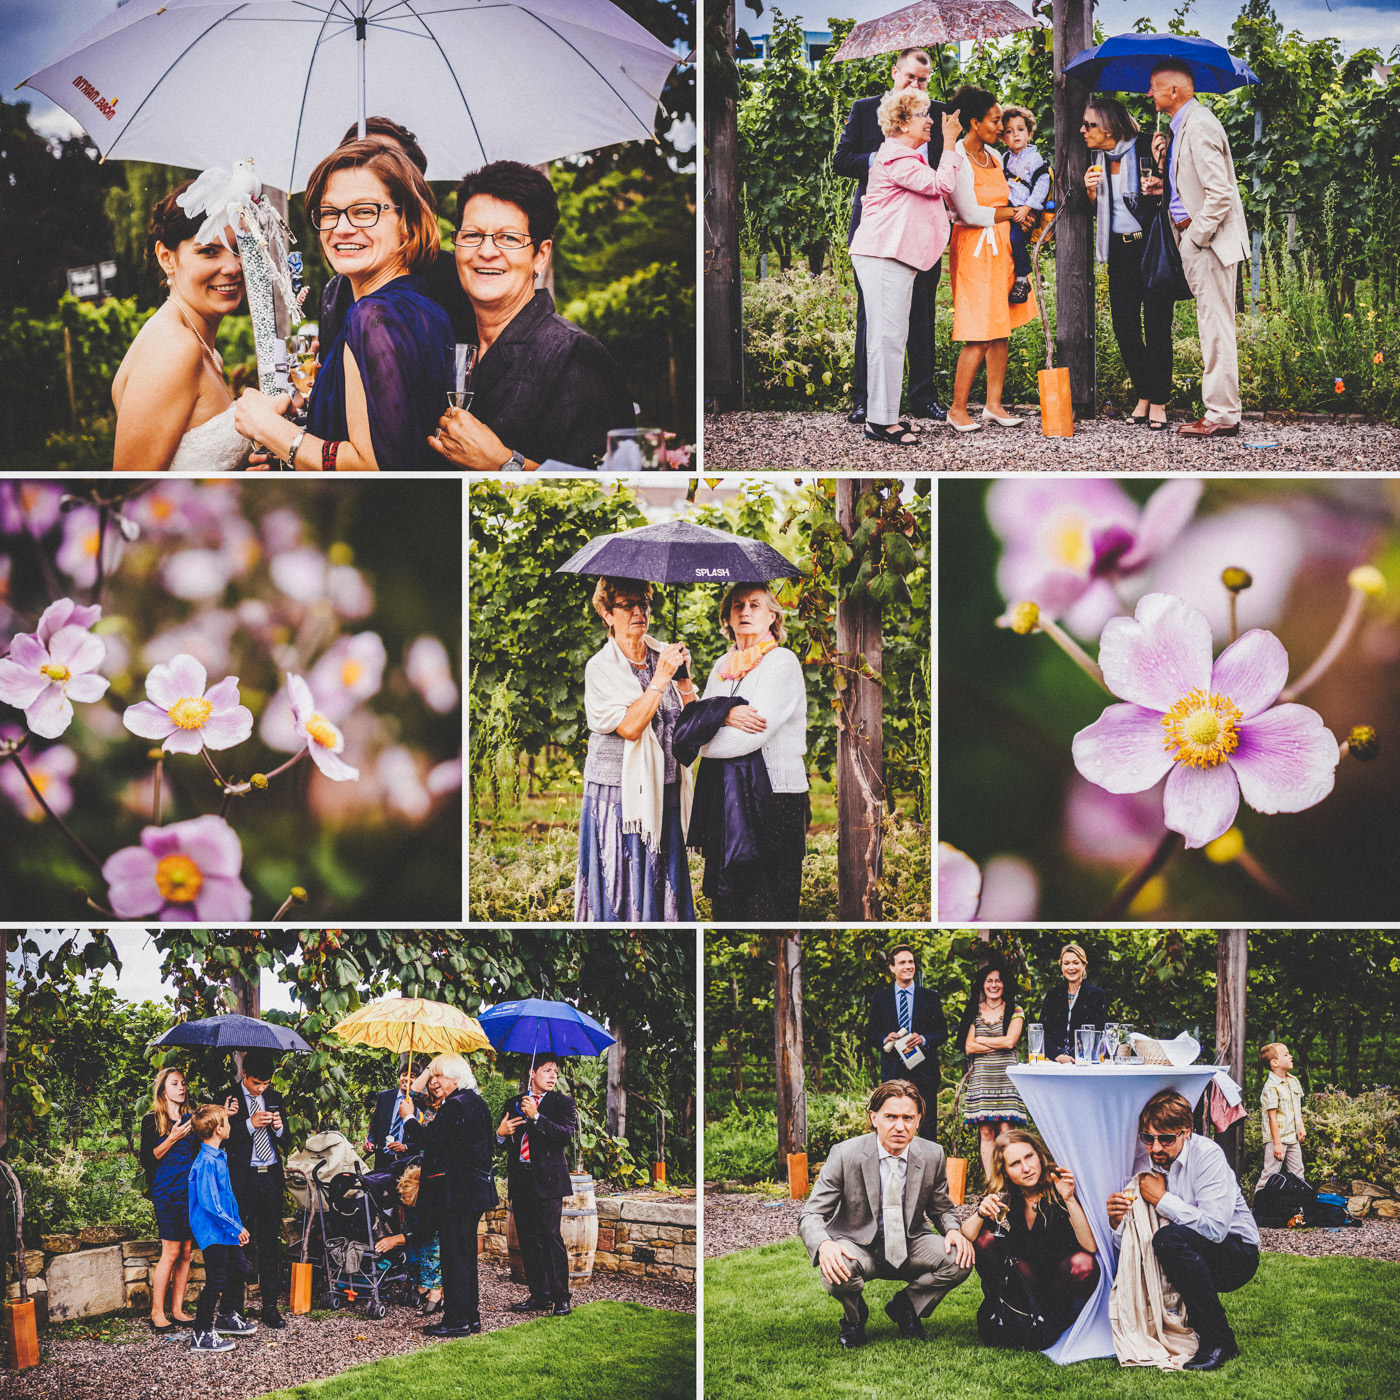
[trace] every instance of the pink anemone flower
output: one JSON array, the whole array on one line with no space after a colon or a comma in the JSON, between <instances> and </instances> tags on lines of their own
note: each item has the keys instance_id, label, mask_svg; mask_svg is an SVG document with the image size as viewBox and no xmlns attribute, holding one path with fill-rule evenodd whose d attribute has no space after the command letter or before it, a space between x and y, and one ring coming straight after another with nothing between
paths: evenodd
<instances>
[{"instance_id":1,"label":"pink anemone flower","mask_svg":"<svg viewBox=\"0 0 1400 1400\"><path fill-rule=\"evenodd\" d=\"M119 850L104 863L102 871L113 911L123 919L155 918L164 922L235 923L248 921L251 911L251 893L241 881L242 848L237 834L223 818L211 814L163 827L149 826L142 831L139 845Z\"/></svg>"},{"instance_id":2,"label":"pink anemone flower","mask_svg":"<svg viewBox=\"0 0 1400 1400\"><path fill-rule=\"evenodd\" d=\"M203 748L223 750L245 741L252 732L253 718L250 710L239 703L238 677L227 677L206 691L207 672L191 654L179 653L167 664L155 665L145 681L148 699L127 708L122 717L127 729L142 738L161 741L165 752L196 754Z\"/></svg>"},{"instance_id":3,"label":"pink anemone flower","mask_svg":"<svg viewBox=\"0 0 1400 1400\"><path fill-rule=\"evenodd\" d=\"M341 730L317 710L310 688L301 676L289 673L287 679L288 696L299 742L304 742L312 760L324 775L335 781L358 780L360 772L340 758L345 742Z\"/></svg>"},{"instance_id":4,"label":"pink anemone flower","mask_svg":"<svg viewBox=\"0 0 1400 1400\"><path fill-rule=\"evenodd\" d=\"M24 710L29 731L44 738L56 738L67 730L74 718L73 701L92 704L108 690L109 680L95 673L106 657L105 642L88 630L102 616L99 606L81 606L64 597L51 604L42 614L36 633L15 635L8 657L0 661L0 702Z\"/></svg>"},{"instance_id":5,"label":"pink anemone flower","mask_svg":"<svg viewBox=\"0 0 1400 1400\"><path fill-rule=\"evenodd\" d=\"M64 745L56 745L37 753L30 751L25 754L25 768L32 782L52 811L62 817L72 809L74 799L70 781L77 769L78 759L74 751ZM0 764L0 787L26 819L35 822L44 821L45 814L18 768L9 762ZM4 726L0 731L0 741L18 739L24 732L16 726Z\"/></svg>"},{"instance_id":6,"label":"pink anemone flower","mask_svg":"<svg viewBox=\"0 0 1400 1400\"><path fill-rule=\"evenodd\" d=\"M1101 636L1099 660L1108 689L1127 703L1108 706L1099 719L1075 735L1072 754L1080 774L1111 793L1139 793L1166 777L1163 800L1164 825L1184 836L1188 849L1203 846L1230 829L1242 798L1260 813L1298 812L1317 804L1331 792L1341 751L1316 711L1298 704L1274 705L1288 678L1288 656L1274 634L1256 629L1245 633L1212 663L1212 633L1205 615L1179 598L1155 592L1140 600L1134 618L1110 619Z\"/></svg>"},{"instance_id":7,"label":"pink anemone flower","mask_svg":"<svg viewBox=\"0 0 1400 1400\"><path fill-rule=\"evenodd\" d=\"M938 848L938 893L937 916L940 922L966 923L974 919L978 911L982 889L982 873L977 863L963 852L946 842L940 842Z\"/></svg>"}]
</instances>

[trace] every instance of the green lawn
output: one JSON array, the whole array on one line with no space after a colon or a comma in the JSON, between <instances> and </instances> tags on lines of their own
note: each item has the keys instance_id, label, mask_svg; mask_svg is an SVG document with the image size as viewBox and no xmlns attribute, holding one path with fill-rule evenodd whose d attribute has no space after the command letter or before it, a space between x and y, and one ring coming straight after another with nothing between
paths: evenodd
<instances>
[{"instance_id":1,"label":"green lawn","mask_svg":"<svg viewBox=\"0 0 1400 1400\"><path fill-rule=\"evenodd\" d=\"M353 1368L331 1378L272 1393L262 1400L451 1400L460 1395L475 1400L516 1400L536 1396L575 1400L692 1400L695 1394L696 1326L694 1314L648 1308L635 1304L601 1301L577 1309L567 1321L541 1319L471 1338L426 1347L412 1353Z\"/></svg>"},{"instance_id":2,"label":"green lawn","mask_svg":"<svg viewBox=\"0 0 1400 1400\"><path fill-rule=\"evenodd\" d=\"M870 1345L848 1355L836 1344L840 1307L824 1293L800 1243L791 1240L710 1260L705 1270L705 1400L771 1400L776 1396L808 1396L822 1400L894 1400L907 1395L922 1400L1007 1400L1018 1395L1059 1396L1082 1400L1206 1393L1238 1400L1333 1400L1394 1395L1400 1348L1394 1301L1400 1294L1400 1265L1378 1261L1265 1254L1255 1280L1226 1298L1226 1307L1244 1353L1218 1373L1163 1375L1155 1370L1124 1369L1108 1358L1059 1367L1038 1353L1013 1354L982 1347L975 1332L975 1316L982 1294L975 1276L953 1291L925 1324L928 1342L900 1341L882 1309L899 1285L881 1282L867 1287Z\"/></svg>"}]
</instances>

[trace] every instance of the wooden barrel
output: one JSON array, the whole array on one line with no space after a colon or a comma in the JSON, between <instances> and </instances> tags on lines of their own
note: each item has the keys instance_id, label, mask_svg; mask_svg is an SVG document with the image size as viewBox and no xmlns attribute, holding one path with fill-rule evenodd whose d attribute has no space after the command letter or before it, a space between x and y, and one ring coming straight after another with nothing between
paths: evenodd
<instances>
[{"instance_id":1,"label":"wooden barrel","mask_svg":"<svg viewBox=\"0 0 1400 1400\"><path fill-rule=\"evenodd\" d=\"M591 1278L598 1241L598 1213L593 1178L586 1173L571 1173L572 1194L564 1199L561 1224L562 1236L569 1258L569 1276L571 1288L586 1282Z\"/></svg>"}]
</instances>

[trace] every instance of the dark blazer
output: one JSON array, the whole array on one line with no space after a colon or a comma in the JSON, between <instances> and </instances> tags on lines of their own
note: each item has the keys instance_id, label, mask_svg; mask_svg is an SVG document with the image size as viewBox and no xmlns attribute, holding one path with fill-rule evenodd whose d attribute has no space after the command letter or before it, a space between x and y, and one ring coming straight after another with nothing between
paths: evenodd
<instances>
[{"instance_id":1,"label":"dark blazer","mask_svg":"<svg viewBox=\"0 0 1400 1400\"><path fill-rule=\"evenodd\" d=\"M475 343L478 335L474 310L458 279L454 253L450 248L439 251L437 262L422 274L428 293L447 312L452 324L455 341L459 343ZM348 277L337 273L327 283L320 298L318 328L317 333L322 347L329 346L343 323L354 298Z\"/></svg>"},{"instance_id":2,"label":"dark blazer","mask_svg":"<svg viewBox=\"0 0 1400 1400\"><path fill-rule=\"evenodd\" d=\"M870 155L877 151L886 139L878 124L877 115L879 105L886 93L859 99L853 104L833 159L833 168L837 174L857 181L849 223L848 243L861 221L861 200L867 188ZM945 104L931 100L929 112L933 125L927 155L929 165L936 168L943 154L943 141L940 119L946 109Z\"/></svg>"},{"instance_id":3,"label":"dark blazer","mask_svg":"<svg viewBox=\"0 0 1400 1400\"><path fill-rule=\"evenodd\" d=\"M477 1091L462 1088L448 1097L430 1123L407 1122L404 1138L412 1150L423 1150L422 1179L427 1191L428 1210L480 1215L498 1203L492 1168L496 1141L488 1109Z\"/></svg>"},{"instance_id":4,"label":"dark blazer","mask_svg":"<svg viewBox=\"0 0 1400 1400\"><path fill-rule=\"evenodd\" d=\"M894 982L890 982L871 996L865 1034L865 1043L879 1055L880 1082L896 1079L908 1079L924 1090L927 1084L932 1086L935 1100L939 1081L938 1049L948 1040L948 1029L940 1000L928 988L915 985L910 1029L925 1037L925 1062L910 1071L895 1051L884 1052L883 1043L888 1033L899 1026Z\"/></svg>"},{"instance_id":5,"label":"dark blazer","mask_svg":"<svg viewBox=\"0 0 1400 1400\"><path fill-rule=\"evenodd\" d=\"M237 1192L240 1181L251 1175L252 1135L248 1127L245 1096L240 1082L222 1090L211 1101L222 1107L230 1097L237 1100L237 1110L229 1116L230 1134L224 1145L231 1181ZM290 1136L287 1109L277 1090L270 1085L262 1097L266 1110L280 1112L283 1122L283 1131L280 1137L269 1127L269 1135L276 1160L279 1164L284 1161L288 1151Z\"/></svg>"},{"instance_id":6,"label":"dark blazer","mask_svg":"<svg viewBox=\"0 0 1400 1400\"><path fill-rule=\"evenodd\" d=\"M508 1179L511 1196L515 1197L521 1189L532 1189L540 1198L557 1199L573 1194L566 1152L577 1131L577 1123L574 1099L560 1092L552 1090L541 1098L538 1117L505 1140ZM505 1113L511 1117L524 1117L519 1096L506 1105ZM521 1163L519 1154L522 1137L528 1135L530 1159L528 1164Z\"/></svg>"},{"instance_id":7,"label":"dark blazer","mask_svg":"<svg viewBox=\"0 0 1400 1400\"><path fill-rule=\"evenodd\" d=\"M398 1089L385 1090L377 1095L371 1118L368 1137L373 1146L376 1170L388 1170L402 1161L405 1154L392 1154L385 1151L384 1144L393 1126Z\"/></svg>"},{"instance_id":8,"label":"dark blazer","mask_svg":"<svg viewBox=\"0 0 1400 1400\"><path fill-rule=\"evenodd\" d=\"M634 427L636 420L631 398L618 367L602 343L556 313L551 293L540 288L478 361L472 375L472 414L494 431L508 449L520 451L527 459L542 462L550 458L578 467L594 467L605 453L609 429Z\"/></svg>"},{"instance_id":9,"label":"dark blazer","mask_svg":"<svg viewBox=\"0 0 1400 1400\"><path fill-rule=\"evenodd\" d=\"M1082 1026L1092 1025L1101 1029L1109 1013L1109 997L1106 991L1086 981L1082 983L1074 1007L1072 1021L1070 1015L1067 984L1061 981L1048 992L1041 1009L1040 1020L1044 1027L1045 1053L1049 1061L1061 1054L1074 1055L1072 1030Z\"/></svg>"}]
</instances>

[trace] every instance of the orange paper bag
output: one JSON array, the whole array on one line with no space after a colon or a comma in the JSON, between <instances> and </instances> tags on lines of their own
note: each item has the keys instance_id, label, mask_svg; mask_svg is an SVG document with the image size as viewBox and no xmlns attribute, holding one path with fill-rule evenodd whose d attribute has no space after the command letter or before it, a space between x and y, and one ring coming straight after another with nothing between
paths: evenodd
<instances>
[{"instance_id":1,"label":"orange paper bag","mask_svg":"<svg viewBox=\"0 0 1400 1400\"><path fill-rule=\"evenodd\" d=\"M9 1368L15 1370L26 1369L37 1365L39 1360L35 1306L33 1299L28 1299L7 1304L6 1313Z\"/></svg>"},{"instance_id":2,"label":"orange paper bag","mask_svg":"<svg viewBox=\"0 0 1400 1400\"><path fill-rule=\"evenodd\" d=\"M290 1296L290 1310L293 1315L304 1315L309 1313L311 1309L312 1279L313 1266L308 1262L294 1262L291 1267Z\"/></svg>"},{"instance_id":3,"label":"orange paper bag","mask_svg":"<svg viewBox=\"0 0 1400 1400\"><path fill-rule=\"evenodd\" d=\"M1073 410L1069 368L1042 369L1038 374L1042 427L1043 436L1073 437Z\"/></svg>"}]
</instances>

